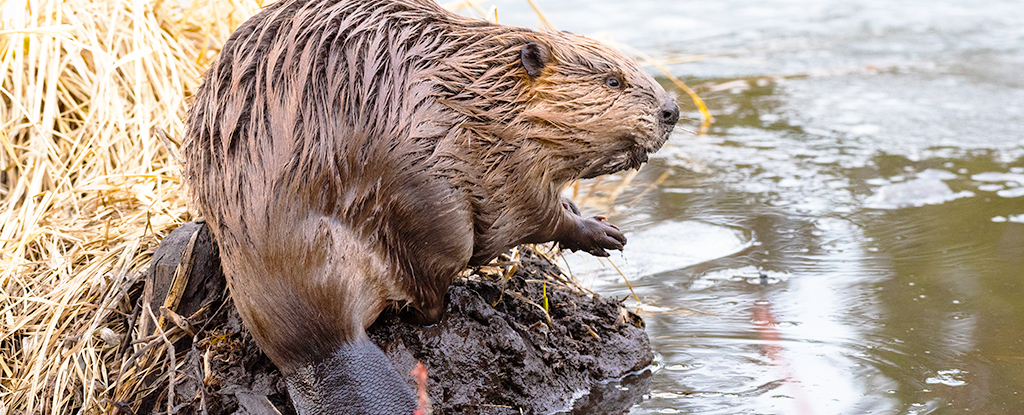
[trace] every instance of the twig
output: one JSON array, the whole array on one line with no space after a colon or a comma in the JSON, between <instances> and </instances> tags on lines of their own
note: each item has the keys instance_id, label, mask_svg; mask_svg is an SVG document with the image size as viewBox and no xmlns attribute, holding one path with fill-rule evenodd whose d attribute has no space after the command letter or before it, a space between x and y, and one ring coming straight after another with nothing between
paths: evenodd
<instances>
[{"instance_id":1,"label":"twig","mask_svg":"<svg viewBox=\"0 0 1024 415\"><path fill-rule=\"evenodd\" d=\"M638 304L642 304L639 298L635 292L630 282L623 272L608 258L606 258L608 261L622 277Z\"/></svg>"},{"instance_id":2,"label":"twig","mask_svg":"<svg viewBox=\"0 0 1024 415\"><path fill-rule=\"evenodd\" d=\"M168 375L167 415L172 415L173 410L174 408L173 401L175 393L176 365L176 355L172 342L168 339L156 317L152 312L151 308L147 307L145 311L156 325L156 329L160 334L167 347L170 361L170 372Z\"/></svg>"},{"instance_id":3,"label":"twig","mask_svg":"<svg viewBox=\"0 0 1024 415\"><path fill-rule=\"evenodd\" d=\"M533 0L526 0L537 15L539 19L544 30L553 31L558 31L555 27L547 18L543 11L539 7Z\"/></svg>"},{"instance_id":4,"label":"twig","mask_svg":"<svg viewBox=\"0 0 1024 415\"><path fill-rule=\"evenodd\" d=\"M549 327L554 327L553 322L548 312L545 308L522 295L518 293L513 291L509 291L510 295L524 302L532 305L536 307L541 310L544 314L548 323Z\"/></svg>"},{"instance_id":5,"label":"twig","mask_svg":"<svg viewBox=\"0 0 1024 415\"><path fill-rule=\"evenodd\" d=\"M157 126L151 127L151 133L159 138L167 150L173 160L180 166L184 166L184 161L176 151L177 146L173 145L166 131L161 128Z\"/></svg>"},{"instance_id":6,"label":"twig","mask_svg":"<svg viewBox=\"0 0 1024 415\"><path fill-rule=\"evenodd\" d=\"M547 282L545 280L542 284L543 307L546 311L550 310L546 287L547 286Z\"/></svg>"}]
</instances>

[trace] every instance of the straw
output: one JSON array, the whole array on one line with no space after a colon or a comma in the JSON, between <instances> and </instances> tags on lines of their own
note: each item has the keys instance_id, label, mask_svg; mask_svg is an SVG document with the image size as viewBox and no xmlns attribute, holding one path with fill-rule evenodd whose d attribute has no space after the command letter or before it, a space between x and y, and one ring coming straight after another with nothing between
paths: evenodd
<instances>
[{"instance_id":1,"label":"straw","mask_svg":"<svg viewBox=\"0 0 1024 415\"><path fill-rule=\"evenodd\" d=\"M158 125L174 137L181 137L186 99L196 90L201 74L232 29L258 9L256 1L234 0L228 5L211 0L194 1L187 10L177 2L51 0L0 3L0 407L4 413L97 413L111 410L109 398L118 381L128 393L140 390L144 367L121 373L112 341L132 342L140 333L128 332L123 316L131 307L126 296L162 235L189 218L179 179L179 168L150 129ZM161 338L153 349L164 349L167 343ZM146 344L134 344L128 350L141 349Z\"/></svg>"}]
</instances>

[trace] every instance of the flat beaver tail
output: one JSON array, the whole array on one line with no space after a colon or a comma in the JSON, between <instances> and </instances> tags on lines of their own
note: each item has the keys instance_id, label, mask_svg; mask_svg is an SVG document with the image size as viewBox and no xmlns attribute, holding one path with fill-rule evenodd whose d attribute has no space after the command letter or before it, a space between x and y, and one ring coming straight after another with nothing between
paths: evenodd
<instances>
[{"instance_id":1,"label":"flat beaver tail","mask_svg":"<svg viewBox=\"0 0 1024 415\"><path fill-rule=\"evenodd\" d=\"M409 386L395 369L386 355L369 340L364 339L353 343L345 344L327 359L300 367L286 378L289 394L299 415L335 415L339 408L345 408L346 414L375 415L412 414L416 407L416 399Z\"/></svg>"},{"instance_id":2,"label":"flat beaver tail","mask_svg":"<svg viewBox=\"0 0 1024 415\"><path fill-rule=\"evenodd\" d=\"M237 238L223 238L222 257L234 301L244 322L262 349L287 376L298 368L329 357L347 344L367 338L364 329L371 324L390 299L407 300L393 287L391 270L379 249L368 246L358 232L332 218L315 215L302 219L281 215L264 227L257 223L249 228L251 238L241 246Z\"/></svg>"}]
</instances>

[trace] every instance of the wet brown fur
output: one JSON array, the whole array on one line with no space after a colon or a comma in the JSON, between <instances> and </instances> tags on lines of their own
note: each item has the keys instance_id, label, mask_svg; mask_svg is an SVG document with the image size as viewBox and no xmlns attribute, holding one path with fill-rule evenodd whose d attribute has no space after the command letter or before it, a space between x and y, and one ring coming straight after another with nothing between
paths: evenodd
<instances>
[{"instance_id":1,"label":"wet brown fur","mask_svg":"<svg viewBox=\"0 0 1024 415\"><path fill-rule=\"evenodd\" d=\"M516 244L560 240L576 229L575 218L562 208L559 194L568 181L639 166L668 136L656 118L665 93L637 64L598 42L566 33L539 32L495 25L454 15L425 0L363 1L282 1L268 7L237 29L206 76L190 110L184 147L187 183L220 246L235 305L262 348L284 373L329 353L340 344L365 336L363 331L390 302L407 303L433 320L439 316L448 284L468 264L482 264ZM521 62L523 46L531 42L540 45L546 63L538 76L530 76ZM609 75L623 81L619 90L606 85Z\"/></svg>"}]
</instances>

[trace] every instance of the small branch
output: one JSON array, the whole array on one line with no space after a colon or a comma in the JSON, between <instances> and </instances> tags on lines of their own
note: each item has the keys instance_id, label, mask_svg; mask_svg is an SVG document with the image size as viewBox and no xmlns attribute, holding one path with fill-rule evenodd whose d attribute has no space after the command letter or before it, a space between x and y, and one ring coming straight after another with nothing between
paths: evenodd
<instances>
[{"instance_id":1,"label":"small branch","mask_svg":"<svg viewBox=\"0 0 1024 415\"><path fill-rule=\"evenodd\" d=\"M639 298L635 292L629 280L619 268L608 258L606 258L608 261L622 277L630 291L634 297L638 304L642 304Z\"/></svg>"},{"instance_id":2,"label":"small branch","mask_svg":"<svg viewBox=\"0 0 1024 415\"><path fill-rule=\"evenodd\" d=\"M170 372L168 375L168 381L167 414L170 415L173 413L174 405L173 404L176 374L176 358L173 343L167 338L166 334L159 323L157 318L152 312L151 308L147 307L145 311L156 324L156 328L167 347L170 361Z\"/></svg>"}]
</instances>

